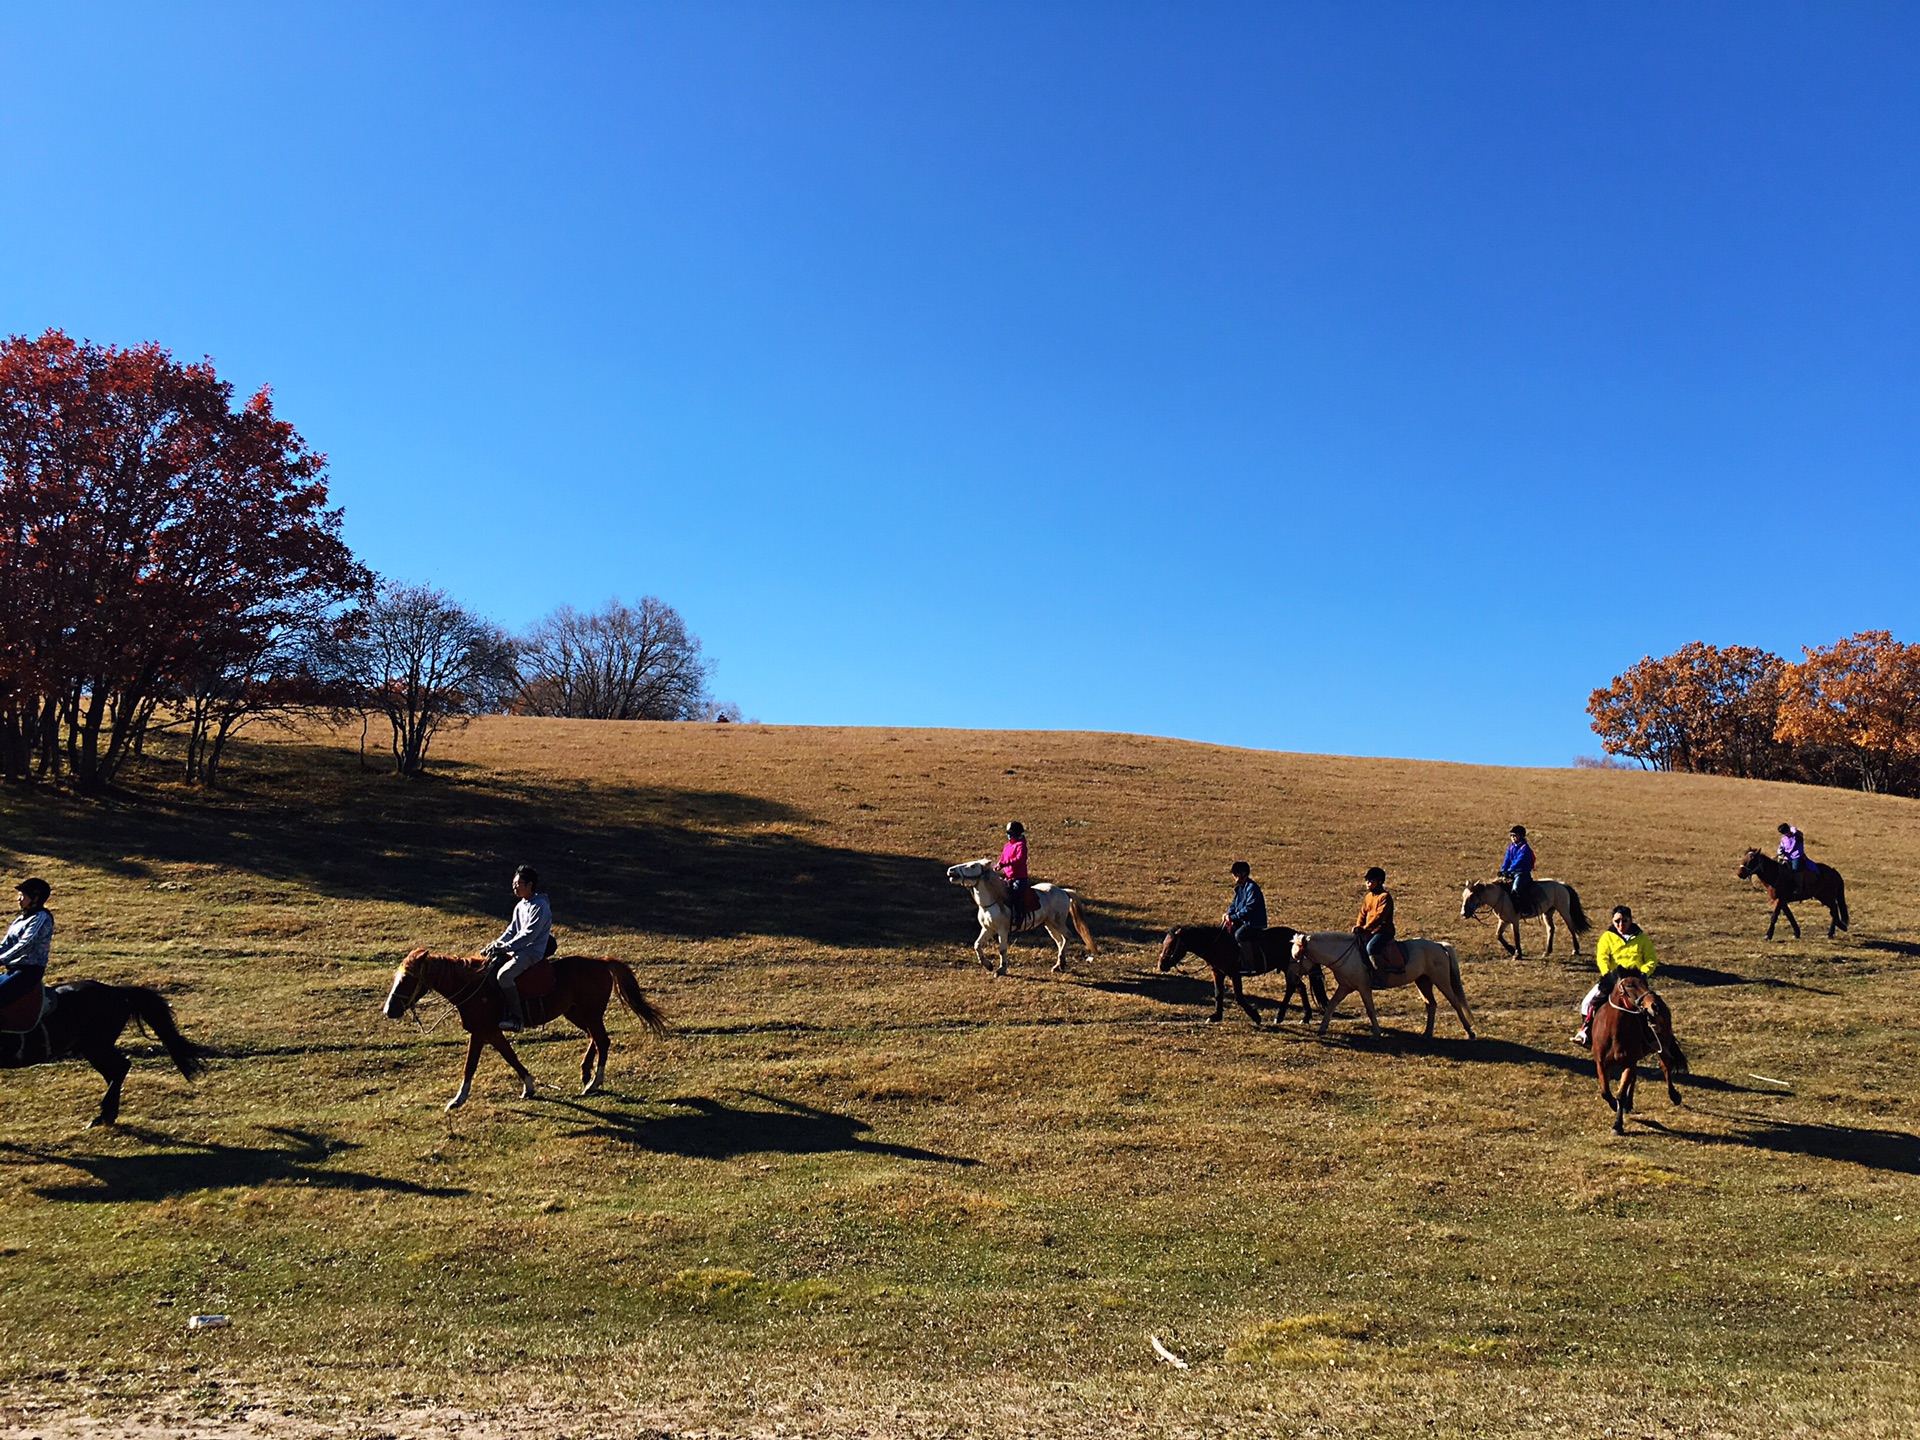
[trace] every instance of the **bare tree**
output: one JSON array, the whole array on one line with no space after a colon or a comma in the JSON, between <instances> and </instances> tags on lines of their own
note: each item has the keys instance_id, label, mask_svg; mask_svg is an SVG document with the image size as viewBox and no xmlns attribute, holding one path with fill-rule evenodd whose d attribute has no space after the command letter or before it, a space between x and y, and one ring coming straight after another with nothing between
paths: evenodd
<instances>
[{"instance_id":1,"label":"bare tree","mask_svg":"<svg viewBox=\"0 0 1920 1440\"><path fill-rule=\"evenodd\" d=\"M708 702L705 691L708 669L699 645L673 607L654 597L645 597L634 607L613 599L595 613L585 615L565 605L537 623L521 642L521 687L516 706L522 713L573 718L674 720L696 718Z\"/></svg>"},{"instance_id":2,"label":"bare tree","mask_svg":"<svg viewBox=\"0 0 1920 1440\"><path fill-rule=\"evenodd\" d=\"M389 584L358 612L348 645L348 667L366 709L384 714L392 726L392 750L399 773L413 777L422 773L431 739L446 725L470 715L504 709L516 686L515 645L500 628L472 613L443 592L429 587Z\"/></svg>"}]
</instances>

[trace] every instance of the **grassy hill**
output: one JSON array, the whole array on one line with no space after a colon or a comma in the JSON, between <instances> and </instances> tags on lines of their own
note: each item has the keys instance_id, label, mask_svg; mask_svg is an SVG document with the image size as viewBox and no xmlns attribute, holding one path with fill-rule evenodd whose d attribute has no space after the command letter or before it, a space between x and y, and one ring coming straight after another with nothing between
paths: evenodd
<instances>
[{"instance_id":1,"label":"grassy hill","mask_svg":"<svg viewBox=\"0 0 1920 1440\"><path fill-rule=\"evenodd\" d=\"M117 1132L84 1131L101 1084L82 1064L12 1072L0 1167L0 1422L56 1435L90 1415L200 1424L202 1433L554 1433L1908 1435L1920 1427L1920 1107L1913 1098L1920 810L1914 801L1706 777L1485 768L1246 752L1128 736L668 726L491 720L448 738L430 784L361 771L348 734L245 743L226 794L187 794L152 772L137 800L98 804L33 790L0 793L5 866L54 882L55 975L160 985L217 1060L189 1087L143 1041ZM1389 869L1404 932L1455 939L1483 1037L1469 1043L1445 1009L1429 1043L1416 996L1382 995L1383 1041L1345 1011L1329 1037L1204 1023L1211 984L1153 972L1161 932L1219 915L1238 856L1252 860L1277 923L1344 928L1368 863ZM467 1109L448 1117L463 1040L379 1016L394 963L411 945L474 949L499 929L518 860L546 872L565 948L625 956L676 1027L662 1042L616 1011L609 1095L577 1099L572 1033L522 1047L547 1092L529 1103L490 1056ZM1459 918L1460 882L1489 871L1516 819L1596 918L1624 899L1659 941L1667 994L1697 1073L1682 1110L1646 1085L1632 1134L1614 1139L1588 1062L1566 1043L1587 962L1498 959L1489 926ZM1055 978L1032 938L998 982L973 962L971 906L942 868L992 850L1010 817L1032 830L1037 873L1080 889L1104 953ZM1787 817L1848 877L1855 933L1764 944L1765 900L1732 872ZM188 1333L195 1311L231 1313L229 1329ZM1149 1334L1191 1362L1182 1372L1155 1359Z\"/></svg>"}]
</instances>

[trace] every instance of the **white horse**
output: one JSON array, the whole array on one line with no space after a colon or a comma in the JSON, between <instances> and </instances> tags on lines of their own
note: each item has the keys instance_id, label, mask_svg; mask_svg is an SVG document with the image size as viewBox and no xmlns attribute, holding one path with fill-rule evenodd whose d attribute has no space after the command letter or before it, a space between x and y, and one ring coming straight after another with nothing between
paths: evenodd
<instances>
[{"instance_id":1,"label":"white horse","mask_svg":"<svg viewBox=\"0 0 1920 1440\"><path fill-rule=\"evenodd\" d=\"M1296 935L1292 955L1303 970L1322 966L1333 973L1338 986L1324 1009L1319 1033L1325 1034L1337 1004L1350 992L1359 991L1375 1036L1381 1033L1373 1002L1373 988L1397 988L1411 983L1417 986L1427 1001L1425 1037L1432 1038L1437 1009L1435 989L1449 1000L1470 1039L1474 1036L1472 1016L1464 993L1457 956L1452 943L1415 938L1398 940L1407 960L1405 971L1380 973L1376 980L1361 944L1350 932L1315 932Z\"/></svg>"},{"instance_id":2,"label":"white horse","mask_svg":"<svg viewBox=\"0 0 1920 1440\"><path fill-rule=\"evenodd\" d=\"M979 960L997 975L1006 974L1008 948L1014 933L1044 926L1056 945L1056 961L1051 970L1062 973L1066 968L1066 950L1070 939L1069 924L1079 935L1091 956L1098 953L1097 945L1084 919L1077 896L1066 888L1042 882L1030 887L1039 900L1039 908L1030 915L1015 917L1010 899L1009 884L991 857L952 866L946 871L949 883L970 888L975 901L981 930L973 945ZM999 950L998 966L988 959L983 947L991 935Z\"/></svg>"},{"instance_id":3,"label":"white horse","mask_svg":"<svg viewBox=\"0 0 1920 1440\"><path fill-rule=\"evenodd\" d=\"M1519 919L1544 916L1549 934L1545 955L1551 956L1557 931L1556 920L1565 922L1575 958L1579 956L1578 937L1592 928L1573 886L1553 879L1532 879L1524 915L1515 911L1510 884L1497 879L1480 882L1469 882L1463 887L1462 918L1471 918L1482 905L1493 911L1500 921L1496 929L1496 940L1511 957L1524 958ZM1504 934L1510 926L1513 932L1513 943L1508 943Z\"/></svg>"}]
</instances>

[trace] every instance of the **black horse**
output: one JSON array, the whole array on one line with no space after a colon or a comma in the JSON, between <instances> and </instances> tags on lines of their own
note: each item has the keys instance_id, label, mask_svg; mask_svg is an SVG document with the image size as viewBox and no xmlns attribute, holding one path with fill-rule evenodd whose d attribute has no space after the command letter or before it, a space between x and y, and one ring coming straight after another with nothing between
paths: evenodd
<instances>
[{"instance_id":1,"label":"black horse","mask_svg":"<svg viewBox=\"0 0 1920 1440\"><path fill-rule=\"evenodd\" d=\"M1218 925L1177 926L1166 935L1157 967L1164 974L1190 953L1205 961L1215 974L1216 1006L1209 1023L1221 1021L1229 979L1235 999L1258 1027L1261 1023L1257 1009L1245 998L1242 986L1245 957L1230 932ZM1310 1021L1313 1013L1300 971L1291 954L1295 930L1282 926L1259 931L1259 947L1264 967L1251 973L1281 972L1286 977L1286 989L1275 1024L1282 1024L1293 996L1299 994L1304 1021ZM1310 977L1316 1000L1325 1008L1327 999L1321 974L1316 967Z\"/></svg>"},{"instance_id":2,"label":"black horse","mask_svg":"<svg viewBox=\"0 0 1920 1440\"><path fill-rule=\"evenodd\" d=\"M1737 873L1737 878L1758 877L1774 903L1765 938L1772 940L1779 917L1787 917L1795 939L1801 938L1801 929L1788 905L1794 901L1811 901L1827 906L1830 916L1829 939L1834 938L1836 930L1850 930L1850 916L1845 893L1845 883L1839 871L1823 862L1813 869L1797 871L1755 849L1749 849Z\"/></svg>"},{"instance_id":3,"label":"black horse","mask_svg":"<svg viewBox=\"0 0 1920 1440\"><path fill-rule=\"evenodd\" d=\"M159 992L146 987L115 986L93 981L80 981L53 987L55 1006L32 1031L0 1033L0 1068L20 1068L79 1056L93 1066L109 1083L98 1113L88 1126L113 1124L118 1116L122 1083L132 1064L116 1044L129 1021L137 1022L156 1036L182 1075L191 1080L202 1070L206 1052L180 1034L167 1001Z\"/></svg>"}]
</instances>

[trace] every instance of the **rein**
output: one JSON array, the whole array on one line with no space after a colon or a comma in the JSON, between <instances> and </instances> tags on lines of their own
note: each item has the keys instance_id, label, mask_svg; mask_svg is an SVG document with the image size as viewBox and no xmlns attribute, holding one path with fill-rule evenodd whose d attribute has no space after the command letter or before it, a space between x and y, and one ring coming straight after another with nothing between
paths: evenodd
<instances>
[{"instance_id":1,"label":"rein","mask_svg":"<svg viewBox=\"0 0 1920 1440\"><path fill-rule=\"evenodd\" d=\"M488 967L482 966L472 986L457 998L433 989L424 975L420 976L420 989L407 1008L423 1036L432 1034L453 1015L459 1014L462 1007L480 994L486 982ZM430 1024L421 1021L419 1006L430 990L448 1003L449 1008L445 1010Z\"/></svg>"}]
</instances>

